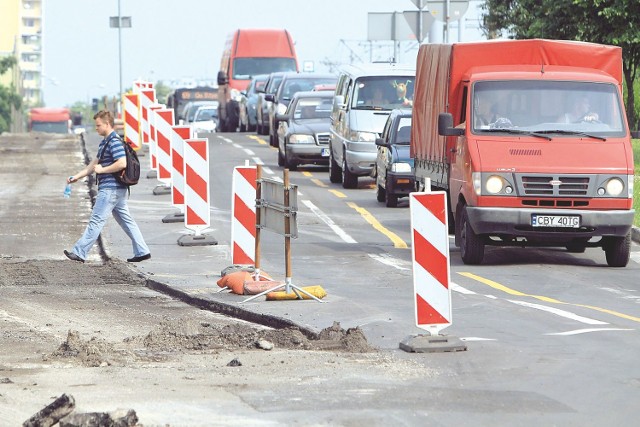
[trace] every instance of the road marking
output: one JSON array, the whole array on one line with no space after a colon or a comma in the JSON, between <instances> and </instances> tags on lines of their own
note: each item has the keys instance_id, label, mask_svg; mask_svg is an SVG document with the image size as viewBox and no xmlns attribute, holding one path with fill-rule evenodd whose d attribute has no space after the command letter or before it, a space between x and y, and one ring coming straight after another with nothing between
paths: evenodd
<instances>
[{"instance_id":1,"label":"road marking","mask_svg":"<svg viewBox=\"0 0 640 427\"><path fill-rule=\"evenodd\" d=\"M255 155L255 151L254 153L252 150L247 148L243 148L243 150L247 155L251 156Z\"/></svg>"},{"instance_id":2,"label":"road marking","mask_svg":"<svg viewBox=\"0 0 640 427\"><path fill-rule=\"evenodd\" d=\"M395 248L402 248L407 249L408 245L397 235L386 228L371 214L365 209L360 207L352 202L348 202L347 205L358 212L358 213L378 231L390 239L394 245Z\"/></svg>"},{"instance_id":3,"label":"road marking","mask_svg":"<svg viewBox=\"0 0 640 427\"><path fill-rule=\"evenodd\" d=\"M498 340L490 338L474 337L462 337L461 340L466 342L477 341L496 341Z\"/></svg>"},{"instance_id":4,"label":"road marking","mask_svg":"<svg viewBox=\"0 0 640 427\"><path fill-rule=\"evenodd\" d=\"M226 137L219 135L217 137L228 143L231 143L235 145L235 143L230 139Z\"/></svg>"},{"instance_id":5,"label":"road marking","mask_svg":"<svg viewBox=\"0 0 640 427\"><path fill-rule=\"evenodd\" d=\"M343 230L328 216L318 208L309 200L302 200L303 204L309 208L315 215L329 226L341 239L347 243L358 243L350 235Z\"/></svg>"},{"instance_id":6,"label":"road marking","mask_svg":"<svg viewBox=\"0 0 640 427\"><path fill-rule=\"evenodd\" d=\"M264 162L258 157L253 157L252 159L256 165L264 165Z\"/></svg>"},{"instance_id":7,"label":"road marking","mask_svg":"<svg viewBox=\"0 0 640 427\"><path fill-rule=\"evenodd\" d=\"M400 259L394 258L386 254L379 255L377 254L368 254L369 257L381 263L403 271L411 270L411 267L405 267L402 265L411 264L411 263Z\"/></svg>"},{"instance_id":8,"label":"road marking","mask_svg":"<svg viewBox=\"0 0 640 427\"><path fill-rule=\"evenodd\" d=\"M255 135L249 135L248 138L252 139L259 143L260 144L266 145L268 143L263 139Z\"/></svg>"},{"instance_id":9,"label":"road marking","mask_svg":"<svg viewBox=\"0 0 640 427\"><path fill-rule=\"evenodd\" d=\"M616 328L590 328L586 329L581 329L570 331L554 333L548 333L544 335L566 336L575 335L586 333L606 331L634 331L634 329Z\"/></svg>"},{"instance_id":10,"label":"road marking","mask_svg":"<svg viewBox=\"0 0 640 427\"><path fill-rule=\"evenodd\" d=\"M568 305L576 307L586 308L592 310L597 311L640 323L640 317L632 316L612 310L590 305L563 302L553 298L537 295L530 295L507 287L491 280L466 272L457 272L461 275L483 283L495 289L511 295L534 298L546 302L555 304Z\"/></svg>"},{"instance_id":11,"label":"road marking","mask_svg":"<svg viewBox=\"0 0 640 427\"><path fill-rule=\"evenodd\" d=\"M314 178L312 178L311 181L312 182L318 186L323 188L327 188L328 186L324 183L318 179Z\"/></svg>"},{"instance_id":12,"label":"road marking","mask_svg":"<svg viewBox=\"0 0 640 427\"><path fill-rule=\"evenodd\" d=\"M332 188L329 192L340 198L347 198L347 196L343 193L337 190L333 189Z\"/></svg>"},{"instance_id":13,"label":"road marking","mask_svg":"<svg viewBox=\"0 0 640 427\"><path fill-rule=\"evenodd\" d=\"M556 315L583 323L593 325L606 325L609 323L589 318L577 315L577 314L551 307L543 305L516 300L506 300L515 304L548 312Z\"/></svg>"},{"instance_id":14,"label":"road marking","mask_svg":"<svg viewBox=\"0 0 640 427\"><path fill-rule=\"evenodd\" d=\"M307 171L303 171L302 174L302 175L307 177L311 177L313 176L312 173L311 173Z\"/></svg>"}]
</instances>

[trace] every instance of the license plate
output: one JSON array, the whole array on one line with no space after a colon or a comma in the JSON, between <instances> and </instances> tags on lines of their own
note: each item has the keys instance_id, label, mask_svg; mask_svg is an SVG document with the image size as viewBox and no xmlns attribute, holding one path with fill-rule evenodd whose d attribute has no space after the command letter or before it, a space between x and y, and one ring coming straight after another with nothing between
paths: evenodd
<instances>
[{"instance_id":1,"label":"license plate","mask_svg":"<svg viewBox=\"0 0 640 427\"><path fill-rule=\"evenodd\" d=\"M321 151L321 156L324 157L329 157L329 148L322 148Z\"/></svg>"},{"instance_id":2,"label":"license plate","mask_svg":"<svg viewBox=\"0 0 640 427\"><path fill-rule=\"evenodd\" d=\"M531 218L531 225L534 227L549 227L572 228L580 228L580 216L552 215L540 215L534 214Z\"/></svg>"}]
</instances>

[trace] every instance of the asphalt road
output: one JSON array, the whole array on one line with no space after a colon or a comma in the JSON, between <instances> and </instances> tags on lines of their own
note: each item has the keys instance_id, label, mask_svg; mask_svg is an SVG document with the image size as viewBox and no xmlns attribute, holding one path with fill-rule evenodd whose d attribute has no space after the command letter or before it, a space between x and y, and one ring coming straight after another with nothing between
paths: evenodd
<instances>
[{"instance_id":1,"label":"asphalt road","mask_svg":"<svg viewBox=\"0 0 640 427\"><path fill-rule=\"evenodd\" d=\"M347 190L329 182L326 168L313 167L291 172L291 181L299 187L299 237L292 244L293 282L302 285L320 284L329 292L323 304L312 301L273 302L257 301L240 305L244 297L216 291L220 271L230 265L229 232L232 168L246 162L261 163L267 176L282 177L282 169L277 167L276 153L265 141L248 134L218 134L210 139L211 229L206 232L219 241L219 245L203 247L181 247L176 240L188 232L181 224L162 224L162 218L176 211L166 195L152 194L158 182L148 178L132 189L130 206L151 248L153 259L132 267L147 279L149 286L196 305L265 323L292 322L315 332L338 320L344 328L360 326L372 344L401 358L429 366L429 380L406 377L391 390L366 392L366 387L357 394L361 407L374 407L384 400L383 410L408 404L415 412L392 413L400 425L634 425L640 411L636 404L640 382L640 370L636 361L639 348L640 298L637 279L640 268L640 248L634 242L632 260L625 269L608 269L601 249L587 249L583 255L556 249L489 249L483 266L463 266L456 247L451 244L451 265L453 324L443 332L464 339L469 350L461 353L409 354L396 349L405 336L420 333L414 323L409 218L406 200L393 210L376 202L372 179L361 179L359 189ZM273 233L264 233L262 268L280 280L284 273L283 238ZM103 233L107 256L123 259L131 256L129 242L114 222ZM74 239L69 236L40 236L37 246L46 257L62 257L60 245L70 246ZM323 407L336 404L332 397L307 386L303 395ZM90 155L97 145L96 135L88 134L86 147ZM46 221L56 221L63 215L49 208ZM283 409L275 396L267 406ZM15 233L14 239L25 241L25 230ZM92 255L91 262L101 262L98 250ZM3 207L3 218L11 217L11 210ZM49 185L45 193L62 194ZM68 172L55 170L62 181ZM12 253L4 245L0 254ZM12 217L18 224L29 220ZM146 169L149 157L142 157ZM46 181L37 186L47 188Z\"/></svg>"}]
</instances>

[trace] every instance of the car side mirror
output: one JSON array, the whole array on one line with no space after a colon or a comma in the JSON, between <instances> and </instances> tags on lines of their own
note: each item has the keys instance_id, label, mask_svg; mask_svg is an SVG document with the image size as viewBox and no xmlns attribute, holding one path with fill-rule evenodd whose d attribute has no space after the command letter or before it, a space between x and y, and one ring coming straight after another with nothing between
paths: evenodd
<instances>
[{"instance_id":1,"label":"car side mirror","mask_svg":"<svg viewBox=\"0 0 640 427\"><path fill-rule=\"evenodd\" d=\"M290 115L282 114L276 114L275 116L275 120L278 121L288 121L290 117L288 116Z\"/></svg>"},{"instance_id":2,"label":"car side mirror","mask_svg":"<svg viewBox=\"0 0 640 427\"><path fill-rule=\"evenodd\" d=\"M275 100L275 96L272 94L266 94L265 96L265 100L270 102L274 102Z\"/></svg>"},{"instance_id":3,"label":"car side mirror","mask_svg":"<svg viewBox=\"0 0 640 427\"><path fill-rule=\"evenodd\" d=\"M438 116L438 134L442 136L460 136L464 134L464 129L457 128L453 127L453 117L451 113L440 113Z\"/></svg>"},{"instance_id":4,"label":"car side mirror","mask_svg":"<svg viewBox=\"0 0 640 427\"><path fill-rule=\"evenodd\" d=\"M220 85L224 85L228 84L228 77L226 72L221 70L220 70L217 75L217 84Z\"/></svg>"},{"instance_id":5,"label":"car side mirror","mask_svg":"<svg viewBox=\"0 0 640 427\"><path fill-rule=\"evenodd\" d=\"M380 138L376 138L375 143L376 146L388 147L390 145L383 140L385 139Z\"/></svg>"}]
</instances>

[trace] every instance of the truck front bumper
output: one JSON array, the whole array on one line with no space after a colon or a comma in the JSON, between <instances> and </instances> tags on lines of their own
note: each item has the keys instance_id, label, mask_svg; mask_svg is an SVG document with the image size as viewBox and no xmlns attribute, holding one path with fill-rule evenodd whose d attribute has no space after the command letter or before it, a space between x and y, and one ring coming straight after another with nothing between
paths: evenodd
<instances>
[{"instance_id":1,"label":"truck front bumper","mask_svg":"<svg viewBox=\"0 0 640 427\"><path fill-rule=\"evenodd\" d=\"M634 210L622 210L600 211L589 210L527 209L472 207L467 206L467 212L470 224L476 234L481 235L492 235L518 237L524 237L533 241L540 240L557 240L557 241L604 236L626 236L632 227L634 215ZM532 227L532 215L571 215L580 217L580 228L564 228Z\"/></svg>"}]
</instances>

